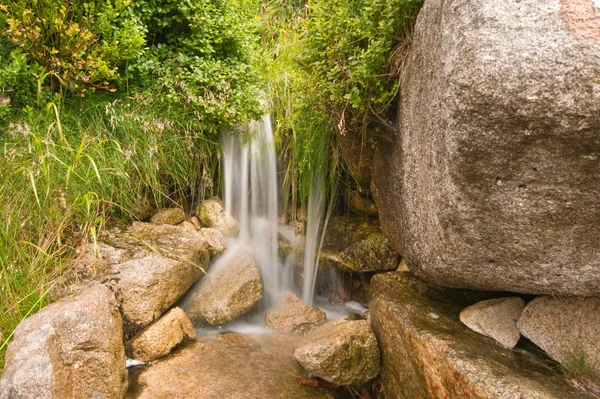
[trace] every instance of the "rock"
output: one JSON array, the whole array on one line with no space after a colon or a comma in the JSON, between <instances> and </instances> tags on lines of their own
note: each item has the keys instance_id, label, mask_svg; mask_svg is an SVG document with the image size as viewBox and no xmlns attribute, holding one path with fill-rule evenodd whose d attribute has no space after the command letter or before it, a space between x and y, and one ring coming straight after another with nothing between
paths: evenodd
<instances>
[{"instance_id":1,"label":"rock","mask_svg":"<svg viewBox=\"0 0 600 399\"><path fill-rule=\"evenodd\" d=\"M278 299L277 304L277 308L282 309L290 308L298 306L303 305L303 303L301 299L293 292L292 291L288 291L281 295Z\"/></svg>"},{"instance_id":2,"label":"rock","mask_svg":"<svg viewBox=\"0 0 600 399\"><path fill-rule=\"evenodd\" d=\"M310 332L299 344L294 351L294 356L303 367L311 374L337 385L360 385L366 383L376 377L380 370L380 356L376 338L368 324L365 320L358 320L354 321L341 319L326 324Z\"/></svg>"},{"instance_id":3,"label":"rock","mask_svg":"<svg viewBox=\"0 0 600 399\"><path fill-rule=\"evenodd\" d=\"M236 236L239 232L239 228L234 218L227 214L224 210L222 205L218 199L210 199L202 202L198 208L197 215L202 225L215 228L222 232L226 236Z\"/></svg>"},{"instance_id":4,"label":"rock","mask_svg":"<svg viewBox=\"0 0 600 399\"><path fill-rule=\"evenodd\" d=\"M15 330L14 338L6 353L6 362L0 386L0 397L13 399L26 398L46 399L61 398L122 398L127 388L124 347L122 341L123 330L122 321L115 295L105 285L97 285L78 295L69 297L49 305L21 322Z\"/></svg>"},{"instance_id":5,"label":"rock","mask_svg":"<svg viewBox=\"0 0 600 399\"><path fill-rule=\"evenodd\" d=\"M202 226L199 220L196 216L193 216L190 220L190 221L194 226L197 229L195 230L199 230L203 227Z\"/></svg>"},{"instance_id":6,"label":"rock","mask_svg":"<svg viewBox=\"0 0 600 399\"><path fill-rule=\"evenodd\" d=\"M600 342L598 338L600 334L600 298L593 297L587 298L566 297L560 298L553 298L544 296L536 298L527 305L518 323L520 332L543 350L551 357L563 365L568 370L582 368L596 375L600 381Z\"/></svg>"},{"instance_id":7,"label":"rock","mask_svg":"<svg viewBox=\"0 0 600 399\"><path fill-rule=\"evenodd\" d=\"M158 225L164 224L171 225L177 225L185 220L185 215L184 211L180 208L165 208L158 211L151 219L151 223Z\"/></svg>"},{"instance_id":8,"label":"rock","mask_svg":"<svg viewBox=\"0 0 600 399\"><path fill-rule=\"evenodd\" d=\"M126 397L141 399L195 398L210 399L255 399L259 398L280 399L333 399L334 395L329 391L310 388L296 384L296 378L303 373L292 357L293 346L298 340L298 336L277 334L247 335L229 333L206 336L180 350L176 350L170 355L155 362L145 369L131 374L130 389Z\"/></svg>"},{"instance_id":9,"label":"rock","mask_svg":"<svg viewBox=\"0 0 600 399\"><path fill-rule=\"evenodd\" d=\"M184 221L177 225L179 227L181 227L191 231L197 231L193 223L186 221Z\"/></svg>"},{"instance_id":10,"label":"rock","mask_svg":"<svg viewBox=\"0 0 600 399\"><path fill-rule=\"evenodd\" d=\"M342 156L349 172L359 187L363 189L368 189L370 185L375 144L371 136L362 134L360 128L354 128L344 133L338 132L337 137Z\"/></svg>"},{"instance_id":11,"label":"rock","mask_svg":"<svg viewBox=\"0 0 600 399\"><path fill-rule=\"evenodd\" d=\"M398 263L398 254L393 251L384 235L381 231L377 220L365 219L354 217L330 217L325 238L320 254L320 261L323 267L333 267L340 270L354 272L385 271L397 269Z\"/></svg>"},{"instance_id":12,"label":"rock","mask_svg":"<svg viewBox=\"0 0 600 399\"><path fill-rule=\"evenodd\" d=\"M209 245L209 252L212 257L222 254L227 248L227 242L225 237L222 232L217 229L211 228L201 228L199 231L200 235L204 238Z\"/></svg>"},{"instance_id":13,"label":"rock","mask_svg":"<svg viewBox=\"0 0 600 399\"><path fill-rule=\"evenodd\" d=\"M354 213L359 216L363 216L376 217L378 213L376 206L373 200L370 196L366 195L362 195L358 192L353 190L347 189L347 198L349 209Z\"/></svg>"},{"instance_id":14,"label":"rock","mask_svg":"<svg viewBox=\"0 0 600 399\"><path fill-rule=\"evenodd\" d=\"M279 299L277 309L266 312L265 317L265 326L272 330L287 332L296 332L305 333L312 329L313 327L326 321L326 314L321 310L313 306L303 304L301 300L292 292L284 293Z\"/></svg>"},{"instance_id":15,"label":"rock","mask_svg":"<svg viewBox=\"0 0 600 399\"><path fill-rule=\"evenodd\" d=\"M582 38L587 21L599 21L591 1L563 0L535 1L461 0L457 1L427 0L416 21L412 46L401 77L402 94L399 107L399 132L394 143L383 144L374 158L374 195L384 231L396 251L406 255L410 269L423 278L444 286L538 294L589 296L600 296L600 201L600 135L600 40L596 28L594 37Z\"/></svg>"},{"instance_id":16,"label":"rock","mask_svg":"<svg viewBox=\"0 0 600 399\"><path fill-rule=\"evenodd\" d=\"M260 271L257 267L251 247L240 247L237 251L227 252L213 267L210 273L186 294L179 305L193 322L204 320L213 326L225 324L231 321L250 310L261 298L263 288Z\"/></svg>"},{"instance_id":17,"label":"rock","mask_svg":"<svg viewBox=\"0 0 600 399\"><path fill-rule=\"evenodd\" d=\"M489 338L475 332L463 325L458 318L460 310L469 305L484 299L487 295L477 292L438 288L422 282L407 272L376 274L371 281L372 300L370 306L371 324L380 345L382 361L381 380L382 398L422 399L443 398L478 399L484 398L563 399L593 399L591 395L570 386L561 377L555 368L551 368L544 359L521 349L510 350L502 347Z\"/></svg>"},{"instance_id":18,"label":"rock","mask_svg":"<svg viewBox=\"0 0 600 399\"><path fill-rule=\"evenodd\" d=\"M129 231L139 239L143 240L159 252L149 251L138 251L132 259L114 266L118 280L117 284L122 302L122 309L126 334L130 336L144 327L156 320L182 296L186 293L193 283L205 274L210 257L210 246L203 236L198 233L183 229L173 226L163 225L155 227L149 224L135 223Z\"/></svg>"},{"instance_id":19,"label":"rock","mask_svg":"<svg viewBox=\"0 0 600 399\"><path fill-rule=\"evenodd\" d=\"M122 305L125 334L130 337L157 319L177 301L207 270L210 255L220 251L222 243L210 242L206 235L179 226L163 225L135 222L125 233L114 236L104 237L94 250L93 244L83 249L82 255L74 264L72 273L64 284L64 289L54 291L56 297L69 293L81 291L91 284L108 281L117 290L117 296ZM74 285L71 281L80 281Z\"/></svg>"},{"instance_id":20,"label":"rock","mask_svg":"<svg viewBox=\"0 0 600 399\"><path fill-rule=\"evenodd\" d=\"M507 298L499 298L482 301L468 307L460 313L460 321L470 328L474 331L492 338L506 348L511 349L516 345L520 338L520 333L517 327L517 323L523 310L525 303L523 299L518 297L511 297Z\"/></svg>"},{"instance_id":21,"label":"rock","mask_svg":"<svg viewBox=\"0 0 600 399\"><path fill-rule=\"evenodd\" d=\"M192 323L182 310L177 307L172 309L157 321L140 332L127 343L126 349L128 357L144 362L148 362L164 356L170 353L172 349L186 340L197 340L196 332Z\"/></svg>"}]
</instances>

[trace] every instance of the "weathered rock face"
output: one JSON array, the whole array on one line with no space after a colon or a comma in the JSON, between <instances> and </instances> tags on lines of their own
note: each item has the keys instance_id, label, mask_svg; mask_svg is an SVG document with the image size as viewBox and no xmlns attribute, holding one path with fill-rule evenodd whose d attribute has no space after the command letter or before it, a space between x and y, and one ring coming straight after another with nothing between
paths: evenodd
<instances>
[{"instance_id":1,"label":"weathered rock face","mask_svg":"<svg viewBox=\"0 0 600 399\"><path fill-rule=\"evenodd\" d=\"M507 298L499 298L482 301L468 307L460 313L459 318L463 323L474 331L492 338L505 347L511 349L517 344L520 338L520 333L517 327L517 323L523 310L525 303L523 299L518 297L511 297Z\"/></svg>"},{"instance_id":2,"label":"weathered rock face","mask_svg":"<svg viewBox=\"0 0 600 399\"><path fill-rule=\"evenodd\" d=\"M198 398L207 399L222 399L226 398L245 399L267 398L272 399L334 399L333 395L329 392L298 385L295 378L303 373L292 357L293 346L298 340L297 336L274 334L254 336L233 334L216 334L201 338L196 342L154 363L138 375L132 374L131 388L126 397L142 399Z\"/></svg>"},{"instance_id":3,"label":"weathered rock face","mask_svg":"<svg viewBox=\"0 0 600 399\"><path fill-rule=\"evenodd\" d=\"M205 234L179 226L147 224L135 222L125 233L104 238L95 251L93 245L88 246L73 268L80 272L71 279L80 279L84 283L74 284L67 283L67 287L55 296L81 291L94 282L108 280L118 293L118 298L121 302L124 321L125 335L131 336L157 319L179 299L195 281L202 277L207 269L210 255L222 251L222 245Z\"/></svg>"},{"instance_id":4,"label":"weathered rock face","mask_svg":"<svg viewBox=\"0 0 600 399\"><path fill-rule=\"evenodd\" d=\"M591 1L561 0L507 2L490 0L427 0L418 17L411 50L401 80L402 93L399 114L399 134L394 144L382 145L374 166L374 194L384 230L395 249L407 257L410 269L424 278L445 286L540 294L595 296L600 294L600 173L600 40L597 35L586 35L580 21L599 21Z\"/></svg>"},{"instance_id":5,"label":"weathered rock face","mask_svg":"<svg viewBox=\"0 0 600 399\"><path fill-rule=\"evenodd\" d=\"M0 397L13 399L26 398L46 399L63 398L122 398L127 388L124 347L122 341L123 329L122 320L114 293L104 285L97 285L78 295L63 299L48 306L21 322L15 331L14 340L9 346L6 355L6 364L0 386Z\"/></svg>"},{"instance_id":6,"label":"weathered rock face","mask_svg":"<svg viewBox=\"0 0 600 399\"><path fill-rule=\"evenodd\" d=\"M326 314L321 310L313 306L303 304L297 296L291 292L282 295L279 299L277 309L269 311L265 314L265 326L272 330L287 332L298 332L302 333L307 332L315 326L326 321Z\"/></svg>"},{"instance_id":7,"label":"weathered rock face","mask_svg":"<svg viewBox=\"0 0 600 399\"><path fill-rule=\"evenodd\" d=\"M365 320L352 320L340 319L319 327L307 335L294 350L294 356L305 369L312 374L334 384L341 385L358 385L366 383L377 376L380 370L380 356L376 338L371 329Z\"/></svg>"},{"instance_id":8,"label":"weathered rock face","mask_svg":"<svg viewBox=\"0 0 600 399\"><path fill-rule=\"evenodd\" d=\"M213 326L225 324L250 310L261 299L263 286L260 271L256 264L252 247L242 247L236 251L225 255L218 263L213 266L213 270L184 296L179 305L193 322L205 320Z\"/></svg>"},{"instance_id":9,"label":"weathered rock face","mask_svg":"<svg viewBox=\"0 0 600 399\"><path fill-rule=\"evenodd\" d=\"M186 340L196 340L197 336L193 324L181 309L177 307L171 310L157 321L140 332L128 342L126 347L127 355L131 358L145 362L151 361L166 355L170 353L173 348Z\"/></svg>"},{"instance_id":10,"label":"weathered rock face","mask_svg":"<svg viewBox=\"0 0 600 399\"><path fill-rule=\"evenodd\" d=\"M516 398L531 399L592 399L591 395L570 386L552 369L532 354L521 350L504 349L492 340L469 329L459 321L458 316L461 309L484 298L482 294L465 291L435 288L405 273L395 272L375 275L371 281L372 297L370 311L372 327L377 337L381 349L382 363L381 381L383 398L404 399L455 399L487 398L494 399Z\"/></svg>"},{"instance_id":11,"label":"weathered rock face","mask_svg":"<svg viewBox=\"0 0 600 399\"><path fill-rule=\"evenodd\" d=\"M207 227L211 227L217 229L227 236L233 236L239 234L239 228L234 218L224 211L223 207L219 200L215 199L210 199L202 202L198 208L197 212L197 216L202 224Z\"/></svg>"},{"instance_id":12,"label":"weathered rock face","mask_svg":"<svg viewBox=\"0 0 600 399\"><path fill-rule=\"evenodd\" d=\"M154 215L153 215L151 219L151 223L159 225L164 224L173 225L177 225L185 220L185 214L183 210L179 208L166 208L160 210Z\"/></svg>"},{"instance_id":13,"label":"weathered rock face","mask_svg":"<svg viewBox=\"0 0 600 399\"><path fill-rule=\"evenodd\" d=\"M340 270L354 272L384 271L397 269L399 258L390 246L385 236L382 232L376 219L364 219L356 217L332 217L328 224L324 242L320 255L320 261L323 267L330 266Z\"/></svg>"},{"instance_id":14,"label":"weathered rock face","mask_svg":"<svg viewBox=\"0 0 600 399\"><path fill-rule=\"evenodd\" d=\"M586 368L600 378L600 342L598 338L600 334L600 298L580 298L568 297L562 298L538 297L527 305L518 323L521 333L545 351L566 368L581 367Z\"/></svg>"}]
</instances>

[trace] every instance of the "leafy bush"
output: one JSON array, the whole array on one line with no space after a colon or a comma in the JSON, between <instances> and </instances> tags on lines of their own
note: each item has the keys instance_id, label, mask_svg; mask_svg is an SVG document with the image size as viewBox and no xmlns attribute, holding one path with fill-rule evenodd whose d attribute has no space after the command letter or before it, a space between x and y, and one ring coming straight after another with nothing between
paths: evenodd
<instances>
[{"instance_id":1,"label":"leafy bush","mask_svg":"<svg viewBox=\"0 0 600 399\"><path fill-rule=\"evenodd\" d=\"M253 67L255 48L257 39L255 21L257 2L253 0L161 0L157 1L139 0L134 3L135 11L147 29L148 52L128 66L127 84L145 88L148 97L154 97L163 104L183 107L191 123L197 123L199 129L216 133L225 127L260 117L258 75Z\"/></svg>"},{"instance_id":2,"label":"leafy bush","mask_svg":"<svg viewBox=\"0 0 600 399\"><path fill-rule=\"evenodd\" d=\"M0 20L6 27L9 40L27 54L29 61L38 64L50 73L56 86L60 86L82 94L89 88L113 89L109 83L118 77L118 67L123 61L136 58L140 53L144 44L144 29L132 11L129 0L109 0L101 2L58 0L36 0L32 1L10 0L4 5L0 6Z\"/></svg>"},{"instance_id":3,"label":"leafy bush","mask_svg":"<svg viewBox=\"0 0 600 399\"><path fill-rule=\"evenodd\" d=\"M424 0L341 0L333 2L326 0L313 0L308 3L309 12L303 50L299 62L314 78L314 85L322 93L321 97L328 105L330 114L339 117L349 112L350 118L367 124L375 115L385 113L398 88L398 69L391 66L394 50L406 45L406 40L411 31L416 16Z\"/></svg>"}]
</instances>

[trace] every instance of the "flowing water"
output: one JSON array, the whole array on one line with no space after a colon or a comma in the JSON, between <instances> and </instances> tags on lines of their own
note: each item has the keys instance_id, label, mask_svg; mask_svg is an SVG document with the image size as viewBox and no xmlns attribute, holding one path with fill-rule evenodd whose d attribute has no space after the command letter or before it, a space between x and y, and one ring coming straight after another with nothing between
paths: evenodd
<instances>
[{"instance_id":1,"label":"flowing water","mask_svg":"<svg viewBox=\"0 0 600 399\"><path fill-rule=\"evenodd\" d=\"M225 210L237 220L240 226L240 234L238 238L232 239L230 251L234 251L238 245L246 245L249 240L254 248L256 260L261 270L264 286L264 301L267 307L272 306L281 294L288 291L297 291L294 282L295 269L294 256L297 239L293 228L279 224L280 209L279 204L280 191L278 185L276 155L270 116L265 116L261 122L252 122L244 131L224 132L222 138L224 174L224 200ZM325 209L324 186L321 178L317 178L314 182L308 204L303 275L304 279L301 289L301 297L305 303L312 304L318 265L317 256L322 230L322 222ZM282 262L279 257L278 250L279 237L288 242L292 248L290 255Z\"/></svg>"},{"instance_id":2,"label":"flowing water","mask_svg":"<svg viewBox=\"0 0 600 399\"><path fill-rule=\"evenodd\" d=\"M262 273L264 288L264 300L268 306L272 306L282 293L293 290L293 261L281 263L278 253L278 238L280 233L279 218L279 191L277 181L277 164L270 116L265 116L262 122L252 122L245 132L224 132L222 138L224 164L225 210L238 221L240 228L240 236L232 241L232 247L250 242L254 248L255 257Z\"/></svg>"}]
</instances>

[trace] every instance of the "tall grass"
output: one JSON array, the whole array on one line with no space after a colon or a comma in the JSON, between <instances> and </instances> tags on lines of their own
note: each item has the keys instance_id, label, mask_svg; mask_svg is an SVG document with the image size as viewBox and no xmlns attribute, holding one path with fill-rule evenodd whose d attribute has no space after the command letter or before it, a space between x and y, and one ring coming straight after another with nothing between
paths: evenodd
<instances>
[{"instance_id":1,"label":"tall grass","mask_svg":"<svg viewBox=\"0 0 600 399\"><path fill-rule=\"evenodd\" d=\"M0 331L4 334L0 344L0 371L3 366L4 352L14 329L21 320L47 304L47 292L65 271L78 243L93 241L99 236L109 221L141 217L141 205L149 201L155 205L191 204L204 194L210 195L217 162L213 158L218 152L218 143L213 138L204 136L188 123L182 124L176 110L158 109L151 104L142 104L132 98L123 98L110 102L103 98L59 104L51 103L44 109L34 110L30 108L24 118L12 121L0 130L0 142L4 143L0 151ZM201 185L208 193L196 192Z\"/></svg>"}]
</instances>

